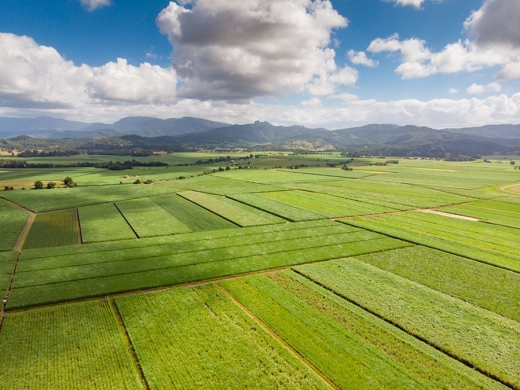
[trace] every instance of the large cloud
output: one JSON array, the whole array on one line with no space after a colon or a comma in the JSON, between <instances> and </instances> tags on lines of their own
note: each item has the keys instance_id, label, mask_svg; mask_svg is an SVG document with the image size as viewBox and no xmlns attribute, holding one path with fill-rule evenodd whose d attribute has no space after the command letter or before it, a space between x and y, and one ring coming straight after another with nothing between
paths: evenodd
<instances>
[{"instance_id":1,"label":"large cloud","mask_svg":"<svg viewBox=\"0 0 520 390\"><path fill-rule=\"evenodd\" d=\"M455 73L463 71L470 72L493 66L501 66L498 78L520 78L520 22L520 2L509 0L486 0L482 7L477 11L473 12L463 25L473 40L468 39L449 44L440 52L431 52L426 46L426 42L416 38L401 40L395 35L385 39L379 38L372 41L367 50L374 53L378 53L386 51L401 53L402 62L395 71L405 79L425 77L438 73Z\"/></svg>"},{"instance_id":2,"label":"large cloud","mask_svg":"<svg viewBox=\"0 0 520 390\"><path fill-rule=\"evenodd\" d=\"M0 106L34 108L74 108L86 104L135 104L152 103L163 104L175 102L176 74L172 68L166 69L145 63L137 67L128 64L126 60L120 59L100 67L91 67L87 65L76 66L73 62L65 60L54 48L38 45L32 38L5 33L0 33L0 102Z\"/></svg>"},{"instance_id":3,"label":"large cloud","mask_svg":"<svg viewBox=\"0 0 520 390\"><path fill-rule=\"evenodd\" d=\"M185 0L179 3L193 3L187 8L172 1L157 17L157 23L163 33L167 34L174 49L174 68L187 85L179 91L179 96L204 100L247 100L255 97L281 95L307 90L314 94L334 93L336 85L351 85L357 81L357 72L350 68L339 69L334 61L335 51L329 47L332 30L347 26L347 20L334 10L329 0L243 0L239 1L219 0Z\"/></svg>"}]
</instances>

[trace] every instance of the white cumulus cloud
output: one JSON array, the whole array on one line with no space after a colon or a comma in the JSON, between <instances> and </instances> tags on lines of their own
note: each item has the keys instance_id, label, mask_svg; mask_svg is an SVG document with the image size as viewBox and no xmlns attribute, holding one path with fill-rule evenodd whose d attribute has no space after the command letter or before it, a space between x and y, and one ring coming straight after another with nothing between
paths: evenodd
<instances>
[{"instance_id":1,"label":"white cumulus cloud","mask_svg":"<svg viewBox=\"0 0 520 390\"><path fill-rule=\"evenodd\" d=\"M472 39L461 40L447 45L439 52L432 52L425 41L417 38L400 40L398 35L394 35L387 38L378 38L372 41L367 50L373 53L390 52L401 52L402 63L395 70L405 79L424 77L439 73L473 72L485 68L497 66L501 67L497 77L506 79L520 77L520 22L520 1L502 0L486 0L481 8L471 14L464 24L464 28Z\"/></svg>"},{"instance_id":2,"label":"white cumulus cloud","mask_svg":"<svg viewBox=\"0 0 520 390\"><path fill-rule=\"evenodd\" d=\"M348 57L352 63L358 65L362 65L370 67L376 67L379 65L378 62L368 58L365 52L357 52L353 50L349 50L347 54Z\"/></svg>"},{"instance_id":3,"label":"white cumulus cloud","mask_svg":"<svg viewBox=\"0 0 520 390\"><path fill-rule=\"evenodd\" d=\"M175 94L177 79L175 71L171 68L167 69L145 63L137 67L129 64L122 58L99 67L91 67L84 64L77 66L71 61L64 59L54 48L38 45L32 38L8 33L0 33L0 50L3 54L0 58L0 106L24 108L76 108L86 104L96 104L102 102L113 104L126 104L130 102L139 104L152 103L163 104L175 102Z\"/></svg>"},{"instance_id":4,"label":"white cumulus cloud","mask_svg":"<svg viewBox=\"0 0 520 390\"><path fill-rule=\"evenodd\" d=\"M383 1L389 2L393 2L397 5L406 6L412 6L418 9L420 8L422 4L425 0L385 0Z\"/></svg>"},{"instance_id":5,"label":"white cumulus cloud","mask_svg":"<svg viewBox=\"0 0 520 390\"><path fill-rule=\"evenodd\" d=\"M487 92L500 92L502 88L500 84L494 82L487 85L480 85L475 83L471 85L471 86L467 88L467 92L470 94L481 94Z\"/></svg>"},{"instance_id":6,"label":"white cumulus cloud","mask_svg":"<svg viewBox=\"0 0 520 390\"><path fill-rule=\"evenodd\" d=\"M246 101L254 97L284 95L305 91L318 95L334 93L338 85L351 85L357 81L357 72L349 67L339 69L335 62L335 51L329 47L332 43L331 35L334 29L346 27L348 21L335 10L329 0L242 0L238 2L225 0L193 0L176 3L172 2L157 16L157 23L162 32L167 35L173 47L173 65L186 86L179 90L180 97L204 100L229 100ZM188 9L181 4L191 3Z\"/></svg>"},{"instance_id":7,"label":"white cumulus cloud","mask_svg":"<svg viewBox=\"0 0 520 390\"><path fill-rule=\"evenodd\" d=\"M88 9L89 11L93 11L98 8L111 5L111 0L80 0L82 5Z\"/></svg>"}]
</instances>

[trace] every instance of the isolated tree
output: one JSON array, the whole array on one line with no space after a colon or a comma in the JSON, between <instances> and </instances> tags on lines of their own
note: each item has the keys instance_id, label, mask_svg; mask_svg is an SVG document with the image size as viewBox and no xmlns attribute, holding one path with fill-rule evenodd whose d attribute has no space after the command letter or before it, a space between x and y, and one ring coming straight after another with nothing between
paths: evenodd
<instances>
[{"instance_id":1,"label":"isolated tree","mask_svg":"<svg viewBox=\"0 0 520 390\"><path fill-rule=\"evenodd\" d=\"M77 185L78 184L74 183L72 178L67 176L66 178L62 180L66 187L70 188L77 187Z\"/></svg>"},{"instance_id":2,"label":"isolated tree","mask_svg":"<svg viewBox=\"0 0 520 390\"><path fill-rule=\"evenodd\" d=\"M231 169L228 165L225 169L227 171L229 171Z\"/></svg>"},{"instance_id":3,"label":"isolated tree","mask_svg":"<svg viewBox=\"0 0 520 390\"><path fill-rule=\"evenodd\" d=\"M50 182L48 183L46 188L49 189L54 189L56 185L56 183L52 182Z\"/></svg>"},{"instance_id":4,"label":"isolated tree","mask_svg":"<svg viewBox=\"0 0 520 390\"><path fill-rule=\"evenodd\" d=\"M513 160L511 160L510 163L511 165L515 165L515 161Z\"/></svg>"},{"instance_id":5,"label":"isolated tree","mask_svg":"<svg viewBox=\"0 0 520 390\"><path fill-rule=\"evenodd\" d=\"M34 184L34 188L37 189L43 189L44 187L43 183L40 181L36 181Z\"/></svg>"}]
</instances>

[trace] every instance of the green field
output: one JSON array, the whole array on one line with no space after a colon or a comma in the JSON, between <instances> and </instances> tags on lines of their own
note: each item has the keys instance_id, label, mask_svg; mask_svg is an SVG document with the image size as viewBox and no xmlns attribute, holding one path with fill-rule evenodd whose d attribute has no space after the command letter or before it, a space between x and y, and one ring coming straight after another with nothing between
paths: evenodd
<instances>
[{"instance_id":1,"label":"green field","mask_svg":"<svg viewBox=\"0 0 520 390\"><path fill-rule=\"evenodd\" d=\"M23 249L49 247L55 247L78 244L80 243L79 234L79 228L77 214L77 210L64 210L66 211L52 212L37 215L33 223L23 246Z\"/></svg>"},{"instance_id":2,"label":"green field","mask_svg":"<svg viewBox=\"0 0 520 390\"><path fill-rule=\"evenodd\" d=\"M4 294L4 297L8 288L14 268L15 263L18 258L19 254L18 252L0 252L0 294Z\"/></svg>"},{"instance_id":3,"label":"green field","mask_svg":"<svg viewBox=\"0 0 520 390\"><path fill-rule=\"evenodd\" d=\"M136 233L140 238L192 232L189 228L169 213L167 213L164 209L148 198L143 198L124 202L120 202L116 204L118 208Z\"/></svg>"},{"instance_id":4,"label":"green field","mask_svg":"<svg viewBox=\"0 0 520 390\"><path fill-rule=\"evenodd\" d=\"M354 259L340 259L316 265L306 265L295 268L298 272L372 313L388 321L429 344L462 361L467 362L483 373L489 373L503 382L515 387L520 387L520 361L517 357L520 353L520 323L501 316L388 272Z\"/></svg>"},{"instance_id":5,"label":"green field","mask_svg":"<svg viewBox=\"0 0 520 390\"><path fill-rule=\"evenodd\" d=\"M177 195L168 195L150 198L154 202L165 210L193 231L205 231L225 229L235 228L238 226L231 222Z\"/></svg>"},{"instance_id":6,"label":"green field","mask_svg":"<svg viewBox=\"0 0 520 390\"><path fill-rule=\"evenodd\" d=\"M0 224L0 251L9 251L13 249L16 244L25 225L29 217L29 214L13 206L0 198L0 220L2 221Z\"/></svg>"},{"instance_id":7,"label":"green field","mask_svg":"<svg viewBox=\"0 0 520 390\"><path fill-rule=\"evenodd\" d=\"M175 192L173 189L154 185L109 185L103 186L81 187L69 189L65 188L61 189L47 190L15 191L3 192L2 196L7 199L28 209L35 212L41 212L85 206L126 200L159 195Z\"/></svg>"},{"instance_id":8,"label":"green field","mask_svg":"<svg viewBox=\"0 0 520 390\"><path fill-rule=\"evenodd\" d=\"M458 255L496 265L515 271L520 271L520 244L517 239L518 235L517 229L452 218L439 215L415 212L409 213L361 218L346 219L344 222L423 245L446 251Z\"/></svg>"},{"instance_id":9,"label":"green field","mask_svg":"<svg viewBox=\"0 0 520 390\"><path fill-rule=\"evenodd\" d=\"M426 286L514 320L520 322L520 274L436 250L419 246L412 247L357 257L359 260ZM484 285L486 293L481 293Z\"/></svg>"},{"instance_id":10,"label":"green field","mask_svg":"<svg viewBox=\"0 0 520 390\"><path fill-rule=\"evenodd\" d=\"M372 233L334 223L334 228L310 228L305 223L301 229L295 229L290 225L281 225L292 227L273 232L209 241L212 232L190 234L189 240L181 240L176 244L106 251L72 255L69 249L67 255L55 253L46 258L22 259L10 294L9 309L82 298L178 284L300 264L403 247L409 244Z\"/></svg>"},{"instance_id":11,"label":"green field","mask_svg":"<svg viewBox=\"0 0 520 390\"><path fill-rule=\"evenodd\" d=\"M3 389L70 389L75 388L124 389L145 389L112 309L106 300L92 302L53 307L11 314L6 318L0 336L0 363L2 367L0 371L0 381Z\"/></svg>"},{"instance_id":12,"label":"green field","mask_svg":"<svg viewBox=\"0 0 520 390\"><path fill-rule=\"evenodd\" d=\"M192 191L179 192L180 196L199 205L204 208L242 227L264 225L283 223L284 220L271 214L265 212L221 196L218 196Z\"/></svg>"},{"instance_id":13,"label":"green field","mask_svg":"<svg viewBox=\"0 0 520 390\"><path fill-rule=\"evenodd\" d=\"M385 207L376 205L343 198L322 193L318 193L303 191L283 191L279 192L271 192L262 195L265 197L277 201L281 203L321 215L322 217L333 218L349 216L353 216L371 214L378 214L390 212L395 212L396 208Z\"/></svg>"},{"instance_id":14,"label":"green field","mask_svg":"<svg viewBox=\"0 0 520 390\"><path fill-rule=\"evenodd\" d=\"M480 219L488 222L520 229L520 204L507 204L502 202L486 201L479 201L461 205L441 209L441 210L449 213L453 213Z\"/></svg>"},{"instance_id":15,"label":"green field","mask_svg":"<svg viewBox=\"0 0 520 390\"><path fill-rule=\"evenodd\" d=\"M400 158L398 164L380 164L395 157L347 158L336 152L252 152L203 151L136 157L140 161L163 161L169 167L142 167L122 171L94 168L5 170L0 179L16 188L0 192L0 291L6 299L0 318L0 389L164 389L168 388L367 389L520 389L520 174L508 163L452 162L429 159ZM29 162L52 163L125 161L129 156L82 156L29 158ZM36 180L55 180L60 188L63 174L73 177L79 188L46 190L20 190ZM129 185L136 180L153 180L153 184ZM339 169L348 159L353 171ZM226 161L207 163L223 156Z\"/></svg>"},{"instance_id":16,"label":"green field","mask_svg":"<svg viewBox=\"0 0 520 390\"><path fill-rule=\"evenodd\" d=\"M136 238L136 236L115 205L111 203L98 205L81 207L78 210L79 214L83 243L92 243L106 241L110 241L130 239Z\"/></svg>"},{"instance_id":17,"label":"green field","mask_svg":"<svg viewBox=\"0 0 520 390\"><path fill-rule=\"evenodd\" d=\"M142 294L116 299L117 304L150 388L181 388L185 389L218 388L273 388L296 389L325 389L329 388L318 375L281 345L216 287L211 285L190 289L176 289L150 294Z\"/></svg>"}]
</instances>

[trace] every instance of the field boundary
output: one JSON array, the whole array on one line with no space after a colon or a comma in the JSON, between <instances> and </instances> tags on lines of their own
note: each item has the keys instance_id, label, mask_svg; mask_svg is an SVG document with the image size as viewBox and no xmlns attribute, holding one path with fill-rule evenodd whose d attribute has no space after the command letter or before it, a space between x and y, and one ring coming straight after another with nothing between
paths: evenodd
<instances>
[{"instance_id":1,"label":"field boundary","mask_svg":"<svg viewBox=\"0 0 520 390\"><path fill-rule=\"evenodd\" d=\"M516 273L520 273L520 271L504 266L494 263L489 262L484 260L471 257L458 253L453 252L448 250L439 248L428 244L412 240L408 238L404 238L393 235L386 232L378 231L373 228L363 227L353 224L347 222L348 219L358 218L360 217L350 217L351 218L344 218L340 221L335 221L340 223L344 223L350 226L355 227L361 228L369 231L383 235L387 237L399 240L415 245L423 246L432 249L440 251L463 258L473 261L479 262L484 264L506 270L512 272ZM408 212L416 212L420 210L418 210L405 211ZM489 223L484 221L480 223ZM368 217L366 216L360 216L363 217Z\"/></svg>"},{"instance_id":2,"label":"field boundary","mask_svg":"<svg viewBox=\"0 0 520 390\"><path fill-rule=\"evenodd\" d=\"M284 347L299 360L314 372L327 384L332 388L339 390L340 388L329 378L288 343L271 328L244 305L219 283L214 283L219 290L223 293L236 305L275 339L279 343Z\"/></svg>"},{"instance_id":3,"label":"field boundary","mask_svg":"<svg viewBox=\"0 0 520 390\"><path fill-rule=\"evenodd\" d=\"M135 235L137 239L139 239L141 238L133 227L127 219L126 217L118 207L116 202L113 202L113 204L121 215L127 224L131 229ZM118 241L117 239L116 241Z\"/></svg>"},{"instance_id":4,"label":"field boundary","mask_svg":"<svg viewBox=\"0 0 520 390\"><path fill-rule=\"evenodd\" d=\"M83 243L82 231L81 226L79 211L79 208L75 208L76 214L77 223L78 227L78 239L79 245L82 245Z\"/></svg>"},{"instance_id":5,"label":"field boundary","mask_svg":"<svg viewBox=\"0 0 520 390\"><path fill-rule=\"evenodd\" d=\"M36 218L37 214L31 212L26 223L13 249L15 251L21 251L26 239L33 224Z\"/></svg>"},{"instance_id":6,"label":"field boundary","mask_svg":"<svg viewBox=\"0 0 520 390\"><path fill-rule=\"evenodd\" d=\"M125 325L117 304L111 296L107 300L111 308L115 318L122 333L128 348L132 357L132 360L135 366L139 373L140 379L146 390L149 390L150 388L141 365L134 347Z\"/></svg>"},{"instance_id":7,"label":"field boundary","mask_svg":"<svg viewBox=\"0 0 520 390\"><path fill-rule=\"evenodd\" d=\"M457 356L449 351L434 343L430 343L429 341L418 334L412 333L397 323L362 305L327 286L292 267L292 271L339 297L349 302L363 310L369 313L391 325L399 329L407 334L437 350L455 360L491 379L500 383L514 390L515 386L503 380L495 375L475 366L470 362Z\"/></svg>"},{"instance_id":8,"label":"field boundary","mask_svg":"<svg viewBox=\"0 0 520 390\"><path fill-rule=\"evenodd\" d=\"M8 287L5 294L5 300L8 301L10 292L11 290L16 271L20 258L21 252L19 252L15 262L9 283ZM0 333L1 331L3 326L4 318L5 320L7 302L2 304L2 306L0 316Z\"/></svg>"}]
</instances>

